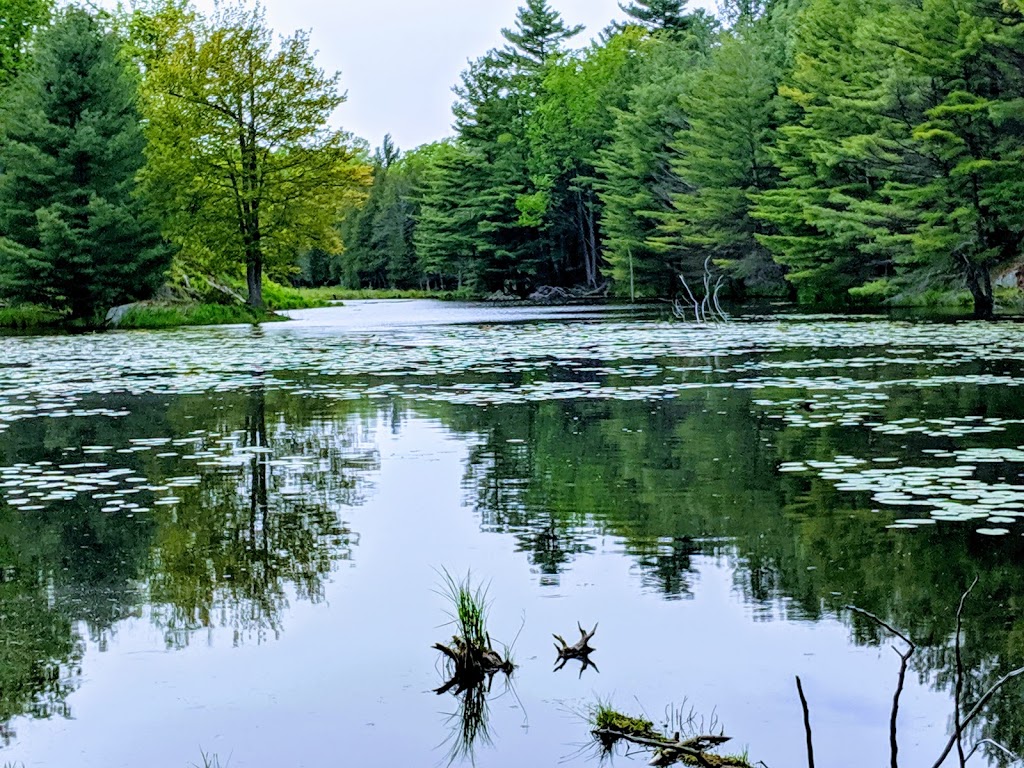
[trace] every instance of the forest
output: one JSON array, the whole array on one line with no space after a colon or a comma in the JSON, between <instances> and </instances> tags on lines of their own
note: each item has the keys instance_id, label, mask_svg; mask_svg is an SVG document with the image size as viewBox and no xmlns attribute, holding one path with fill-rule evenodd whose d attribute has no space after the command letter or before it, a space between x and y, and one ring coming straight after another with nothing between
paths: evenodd
<instances>
[{"instance_id":1,"label":"forest","mask_svg":"<svg viewBox=\"0 0 1024 768\"><path fill-rule=\"evenodd\" d=\"M506 44L471 60L454 89L453 136L404 152L387 136L376 151L330 122L343 98L338 76L318 70L307 32L276 40L259 6L225 5L205 17L183 0L144 0L116 11L56 10L48 0L18 0L2 23L0 168L0 294L8 304L41 307L77 318L154 296L265 306L263 291L278 285L446 291L470 297L527 298L543 287L577 288L585 295L641 299L670 298L707 274L724 279L733 300L762 297L838 306L964 302L982 319L1019 300L1024 232L1024 0L724 0L717 14L687 8L685 0L639 0L621 5L625 20L611 23L581 48L584 29L564 19L547 0L527 0L502 34Z\"/></svg>"},{"instance_id":2,"label":"forest","mask_svg":"<svg viewBox=\"0 0 1024 768\"><path fill-rule=\"evenodd\" d=\"M504 35L507 45L472 62L456 88L454 138L401 155L386 142L374 158L373 183L366 206L344 220L347 250L339 258L340 278L351 285L468 285L480 291L527 295L537 284L608 286L618 297L667 297L680 290L679 277L700 277L706 264L729 279L734 295L787 297L806 303L928 303L947 293L967 293L978 317L992 316L999 286L1016 291L1024 230L1024 4L1017 0L729 0L717 18L685 7L681 0L652 0L622 5L629 23L611 25L585 48L569 48L581 30L564 22L543 0L530 0Z\"/></svg>"}]
</instances>

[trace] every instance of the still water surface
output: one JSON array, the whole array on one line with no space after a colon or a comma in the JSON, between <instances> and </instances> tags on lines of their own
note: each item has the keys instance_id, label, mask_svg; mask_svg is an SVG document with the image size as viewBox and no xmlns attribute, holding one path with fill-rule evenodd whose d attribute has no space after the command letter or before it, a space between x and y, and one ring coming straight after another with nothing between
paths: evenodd
<instances>
[{"instance_id":1,"label":"still water surface","mask_svg":"<svg viewBox=\"0 0 1024 768\"><path fill-rule=\"evenodd\" d=\"M981 581L964 614L969 704L1003 673L1024 663L1024 338L1017 324L916 324L822 316L750 316L720 327L694 327L608 309L528 310L413 302L354 302L345 307L294 313L293 322L266 326L0 340L0 760L34 766L186 768L208 751L234 767L447 765L458 746L457 700L430 692L443 682L432 643L447 640L440 569L488 582L494 638L516 644L513 689L497 681L489 701L488 736L474 750L477 766L584 765L597 761L582 713L599 698L662 722L669 706L716 716L738 747L774 768L804 764L802 719L793 676L800 674L808 694L821 766L888 765L888 715L899 661L877 628L842 609L852 602L895 623L919 641L900 716L902 763L931 766L951 731L955 610L962 590L978 575ZM1024 693L1009 686L971 733L1024 751ZM570 636L577 622L598 626L594 669L553 671L552 632Z\"/></svg>"}]
</instances>

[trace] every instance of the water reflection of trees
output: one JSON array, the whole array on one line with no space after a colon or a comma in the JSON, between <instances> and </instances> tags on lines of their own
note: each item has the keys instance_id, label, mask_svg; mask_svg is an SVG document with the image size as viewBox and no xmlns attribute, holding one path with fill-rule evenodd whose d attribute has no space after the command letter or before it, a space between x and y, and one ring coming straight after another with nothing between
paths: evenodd
<instances>
[{"instance_id":1,"label":"water reflection of trees","mask_svg":"<svg viewBox=\"0 0 1024 768\"><path fill-rule=\"evenodd\" d=\"M894 515L873 512L870 497L837 491L830 480L775 472L780 461L811 458L828 461L837 456L921 455L920 448L957 448L956 441L908 435L887 437L863 428L805 429L768 418L743 389L700 390L661 402L552 402L483 408L441 408L445 422L478 441L470 457L465 483L486 529L511 533L544 574L558 574L603 536L612 536L636 562L644 583L671 598L687 596L696 575L696 554L729 559L737 588L762 616L816 619L826 614L841 616L858 644L880 644L879 628L840 609L852 602L908 632L921 645L913 661L917 673L941 690L953 690L955 613L962 591L980 574L980 585L964 614L964 662L969 671L965 700L972 703L1005 672L1024 663L1024 541L1018 536L994 540L974 534L972 526L945 524L915 531L891 532L884 528ZM893 392L884 417L969 414L1012 417L1016 411L1010 394L952 385L942 390ZM974 735L994 738L1017 752L1024 750L1024 697L1018 686L997 697Z\"/></svg>"},{"instance_id":2,"label":"water reflection of trees","mask_svg":"<svg viewBox=\"0 0 1024 768\"><path fill-rule=\"evenodd\" d=\"M199 485L181 490L176 525L162 527L153 549L161 564L148 579L150 600L171 646L184 645L193 631L220 626L232 627L236 643L249 636L259 640L279 634L290 595L316 603L323 599L325 579L338 562L350 559L353 534L338 517L339 510L358 501L360 475L352 469L369 469L377 466L373 447L353 456L353 435L323 419L295 420L292 414L268 414L266 393L260 387L250 392L245 402L243 428L229 457L243 456L243 463L204 474ZM287 455L299 459L290 463L279 460ZM226 424L215 433L230 434Z\"/></svg>"},{"instance_id":3,"label":"water reflection of trees","mask_svg":"<svg viewBox=\"0 0 1024 768\"><path fill-rule=\"evenodd\" d=\"M324 407L257 387L247 392L173 398L153 397L130 400L129 415L119 419L29 419L0 436L0 459L4 466L50 460L54 465L82 460L65 449L85 445L124 445L129 437L201 435L179 454L208 451L206 466L184 456L157 458L154 451L100 457L161 485L173 478L194 477L196 484L136 498L150 509L129 515L102 512L103 502L83 494L28 515L0 501L0 734L9 732L11 719L20 716L68 716L67 695L76 687L86 638L103 650L122 618L147 615L164 630L170 647L186 645L193 633L225 626L236 643L280 633L290 599L321 601L330 571L350 556L355 537L340 517L345 506L358 504L368 473L378 465L375 447L368 438L374 416L349 404ZM151 501L170 492L181 498L176 506L155 506Z\"/></svg>"}]
</instances>

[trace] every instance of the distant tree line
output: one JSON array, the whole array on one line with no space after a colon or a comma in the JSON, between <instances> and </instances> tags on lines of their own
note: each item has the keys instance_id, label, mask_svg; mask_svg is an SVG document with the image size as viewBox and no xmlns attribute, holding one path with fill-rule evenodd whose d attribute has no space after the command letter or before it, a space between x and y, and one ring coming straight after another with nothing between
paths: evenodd
<instances>
[{"instance_id":1,"label":"distant tree line","mask_svg":"<svg viewBox=\"0 0 1024 768\"><path fill-rule=\"evenodd\" d=\"M264 274L286 277L295 271L297 255L315 248L340 251L336 222L361 194L368 179L364 154L349 135L331 126L328 120L343 101L336 76L318 70L305 32L276 41L259 4L223 3L208 18L197 13L186 0L139 0L128 10L101 12L73 7L58 10L52 0L4 1L0 23L0 300L35 304L89 323L117 304L151 297L177 273L190 285L189 274L203 277L222 294L232 294L223 277L236 278L250 305L261 309Z\"/></svg>"},{"instance_id":2,"label":"distant tree line","mask_svg":"<svg viewBox=\"0 0 1024 768\"><path fill-rule=\"evenodd\" d=\"M117 12L56 8L54 0L8 0L0 17L0 302L33 302L80 318L150 295L167 283L243 295L260 308L264 275L305 285L458 290L528 295L539 286L606 286L618 296L669 297L708 268L728 277L733 295L780 296L810 302L917 301L940 292L968 292L980 318L993 315L997 288L1024 279L1024 0L725 0L717 17L686 9L685 0L638 0L622 6L626 21L609 25L584 49L568 47L583 29L566 23L546 0L528 0L504 34L505 45L471 61L456 87L453 137L403 153L387 138L375 154L331 122L342 98L337 77L318 70L305 32L276 42L259 5L227 2L205 17L184 0L141 0Z\"/></svg>"},{"instance_id":3,"label":"distant tree line","mask_svg":"<svg viewBox=\"0 0 1024 768\"><path fill-rule=\"evenodd\" d=\"M992 316L997 283L1020 264L1024 237L1024 0L727 0L718 19L686 8L684 0L641 0L622 6L627 23L611 25L584 49L566 47L582 29L566 24L545 0L528 0L504 35L507 44L471 62L456 90L453 138L400 155L388 140L372 161L373 182L365 207L353 209L340 225L346 251L321 263L318 278L363 287L457 287L525 294L538 285L610 285L617 295L669 296L678 290L680 277L700 276L708 257L739 294L788 296L810 302L910 300L934 291L969 291L978 316Z\"/></svg>"}]
</instances>

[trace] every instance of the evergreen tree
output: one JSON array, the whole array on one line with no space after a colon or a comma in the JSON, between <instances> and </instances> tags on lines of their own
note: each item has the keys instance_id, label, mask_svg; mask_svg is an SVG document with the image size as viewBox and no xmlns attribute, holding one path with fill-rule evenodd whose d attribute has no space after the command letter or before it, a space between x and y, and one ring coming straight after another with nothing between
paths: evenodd
<instances>
[{"instance_id":1,"label":"evergreen tree","mask_svg":"<svg viewBox=\"0 0 1024 768\"><path fill-rule=\"evenodd\" d=\"M100 29L95 19L82 10L70 9L61 14L52 28L40 37L32 66L15 82L3 111L0 141L0 233L0 283L8 297L69 310L74 318L89 318L118 303L148 297L159 286L169 262L169 251L162 241L155 224L144 215L135 182L146 146L140 128L133 80L119 59L117 41Z\"/></svg>"},{"instance_id":2,"label":"evergreen tree","mask_svg":"<svg viewBox=\"0 0 1024 768\"><path fill-rule=\"evenodd\" d=\"M671 32L685 32L689 31L694 21L693 17L686 9L687 0L636 0L626 5L619 3L619 7L630 19L632 23L638 24L650 30L667 30Z\"/></svg>"},{"instance_id":3,"label":"evergreen tree","mask_svg":"<svg viewBox=\"0 0 1024 768\"><path fill-rule=\"evenodd\" d=\"M388 135L375 155L373 163L373 181L365 204L348 214L342 225L342 237L345 248L339 259L341 282L352 288L410 288L418 285L421 277L412 240L414 223L413 188L418 167L400 152Z\"/></svg>"},{"instance_id":4,"label":"evergreen tree","mask_svg":"<svg viewBox=\"0 0 1024 768\"><path fill-rule=\"evenodd\" d=\"M605 257L609 263L616 293L620 295L665 296L674 294L682 259L657 240L662 219L670 211L679 183L671 168L672 154L671 146L679 132L688 125L679 98L686 92L703 56L685 44L671 39L651 38L645 45L636 84L628 93L627 107L613 110L615 120L608 145L599 152L596 165L599 176L597 186L603 206L601 225L604 235Z\"/></svg>"},{"instance_id":5,"label":"evergreen tree","mask_svg":"<svg viewBox=\"0 0 1024 768\"><path fill-rule=\"evenodd\" d=\"M594 44L580 54L565 56L550 67L544 79L537 107L531 115L528 127L530 142L530 175L538 190L538 216L542 218L551 243L548 281L553 284L583 283L596 288L602 281L601 204L596 191L598 153L609 144L614 123L613 110L627 107L627 94L634 84L644 33L635 26L612 35L603 45Z\"/></svg>"},{"instance_id":6,"label":"evergreen tree","mask_svg":"<svg viewBox=\"0 0 1024 768\"><path fill-rule=\"evenodd\" d=\"M881 203L880 191L893 172L893 147L909 140L909 122L887 109L890 100L884 87L891 75L893 53L872 34L882 16L900 14L901 0L809 0L798 14L793 43L794 69L779 90L797 112L782 128L774 156L782 177L780 186L759 196L753 215L771 229L757 237L788 270L788 276L804 300L848 301L851 292L891 273L893 260L892 250L873 248L879 215L871 209Z\"/></svg>"},{"instance_id":7,"label":"evergreen tree","mask_svg":"<svg viewBox=\"0 0 1024 768\"><path fill-rule=\"evenodd\" d=\"M549 6L547 0L527 0L527 4L518 9L514 28L503 28L502 33L508 44L499 55L499 60L527 73L536 73L543 69L549 58L563 50L565 42L583 31L583 25L567 26L559 13Z\"/></svg>"},{"instance_id":8,"label":"evergreen tree","mask_svg":"<svg viewBox=\"0 0 1024 768\"><path fill-rule=\"evenodd\" d=\"M535 111L545 72L564 48L565 41L579 32L581 27L568 27L557 13L548 7L546 0L530 0L518 13L515 30L502 30L509 45L500 51L492 51L471 64L456 91L459 98L454 108L457 133L473 163L462 167L473 174L461 182L470 192L471 203L462 213L472 211L477 232L476 258L480 263L472 270L474 283L483 290L502 290L525 294L548 275L552 244L544 216L547 206L543 183L531 177L529 122Z\"/></svg>"},{"instance_id":9,"label":"evergreen tree","mask_svg":"<svg viewBox=\"0 0 1024 768\"><path fill-rule=\"evenodd\" d=\"M994 283L999 272L1019 263L1024 253L1024 132L1024 74L1019 66L1024 59L1024 14L1020 4L973 0L955 5L937 0L925 0L910 23L897 30L899 57L909 56L924 113L913 131L913 144L903 150L897 174L884 191L892 204L882 210L888 218L878 229L880 245L896 248L908 241L900 232L909 230L909 250L897 261L896 287L920 289L923 277L932 286L968 287L977 318L992 318L995 307Z\"/></svg>"},{"instance_id":10,"label":"evergreen tree","mask_svg":"<svg viewBox=\"0 0 1024 768\"><path fill-rule=\"evenodd\" d=\"M479 274L482 264L480 253L486 244L478 226L479 212L474 204L483 161L479 155L460 141L445 141L423 149L424 165L416 193L419 209L415 222L414 241L419 263L429 286L441 288L471 286L478 289L484 288L483 279Z\"/></svg>"},{"instance_id":11,"label":"evergreen tree","mask_svg":"<svg viewBox=\"0 0 1024 768\"><path fill-rule=\"evenodd\" d=\"M619 7L628 16L626 24L616 23L611 26L613 30L635 25L654 35L673 38L679 41L687 41L695 47L704 48L712 44L719 22L714 16L701 9L691 12L686 10L687 0L637 0L626 5L619 3ZM761 0L747 0L754 3Z\"/></svg>"},{"instance_id":12,"label":"evergreen tree","mask_svg":"<svg viewBox=\"0 0 1024 768\"><path fill-rule=\"evenodd\" d=\"M778 185L778 174L770 155L782 116L777 89L787 63L781 28L768 17L741 16L725 35L680 102L689 122L673 146L672 170L680 180L682 190L673 197L672 210L664 216L660 234L652 240L683 256L686 276L703 275L705 258L711 257L754 293L777 293L786 291L782 272L765 247L756 241L756 234L765 234L762 224L750 216L757 195Z\"/></svg>"}]
</instances>

